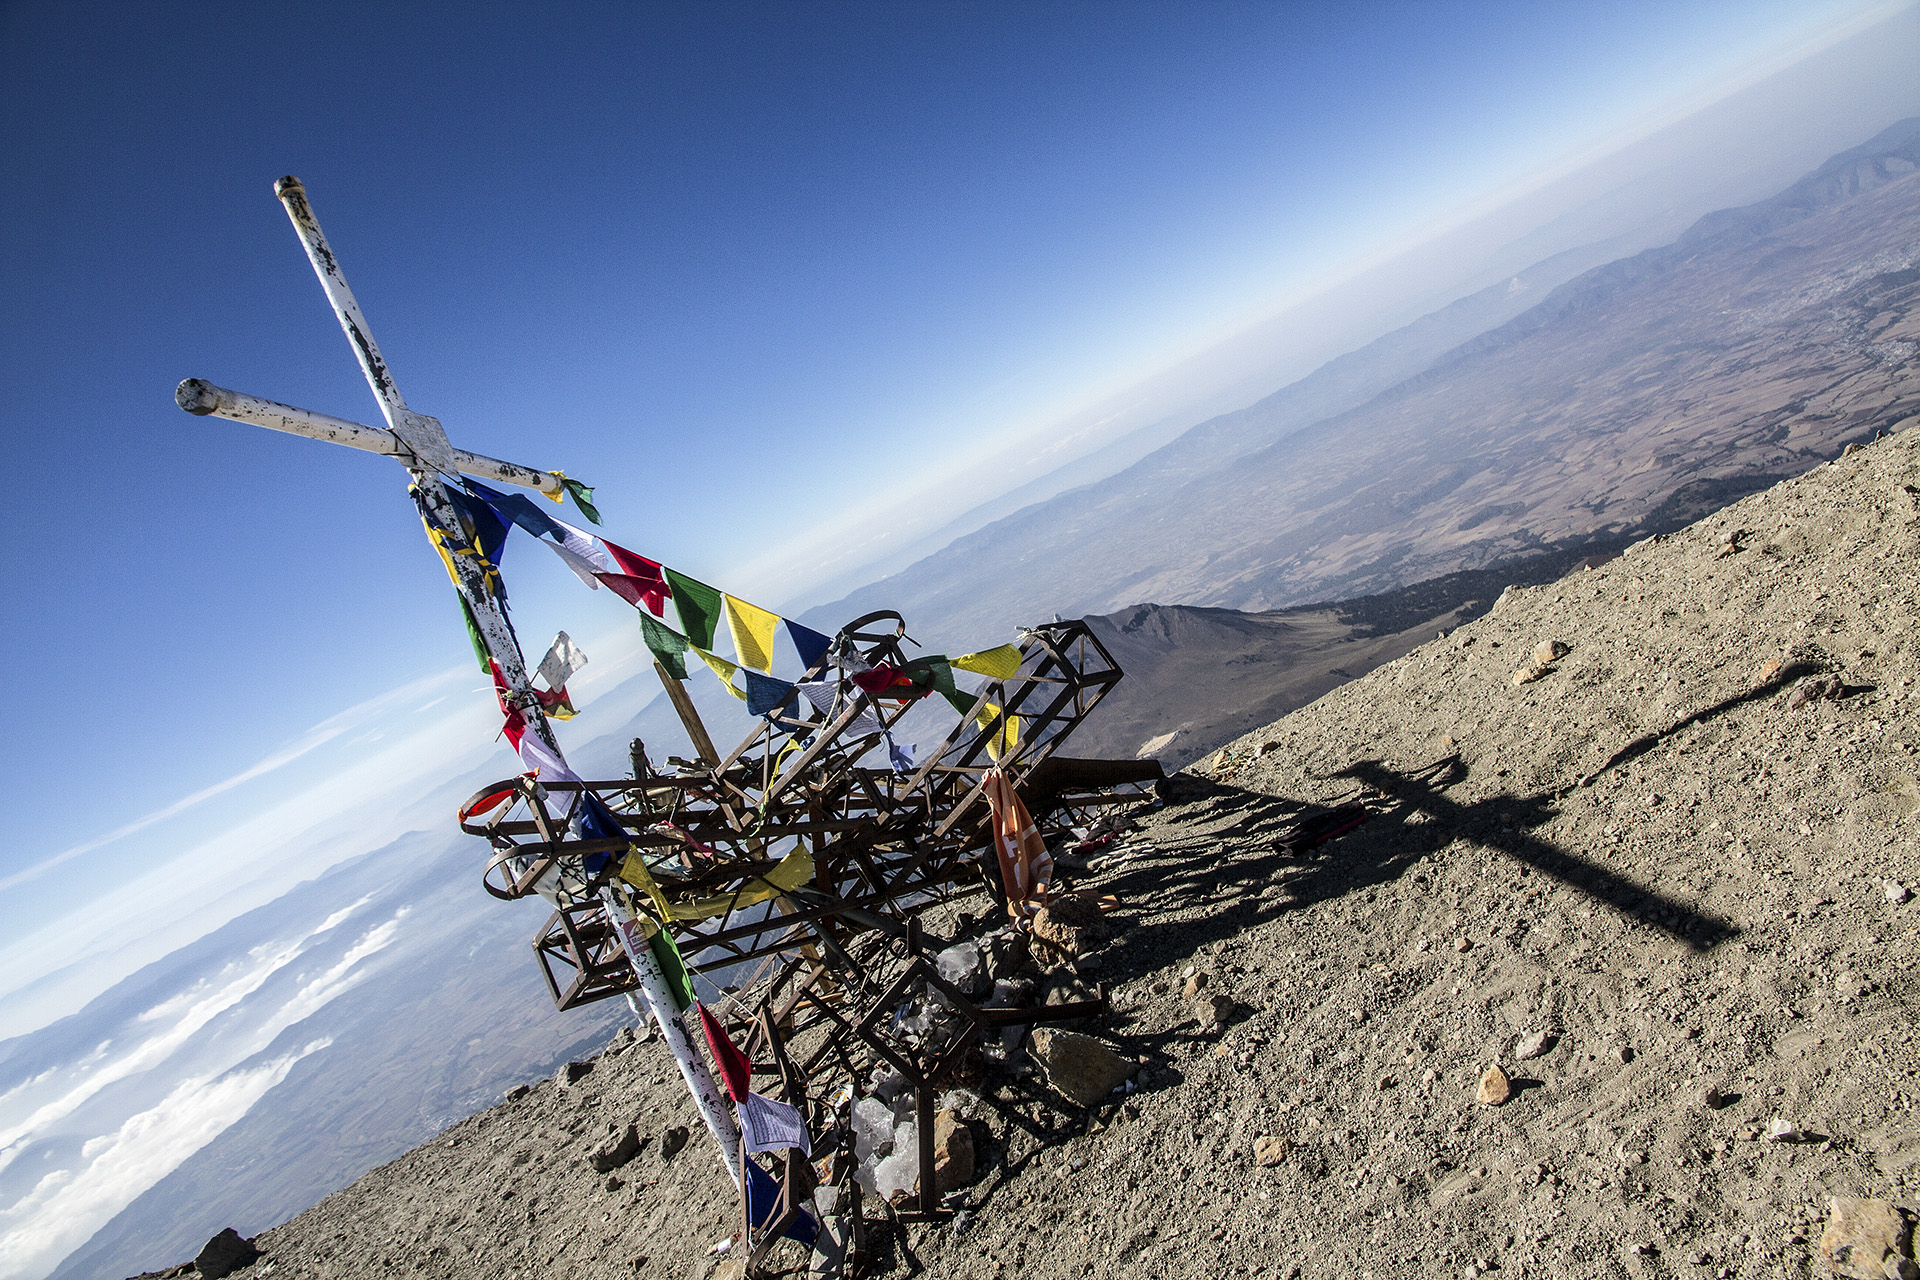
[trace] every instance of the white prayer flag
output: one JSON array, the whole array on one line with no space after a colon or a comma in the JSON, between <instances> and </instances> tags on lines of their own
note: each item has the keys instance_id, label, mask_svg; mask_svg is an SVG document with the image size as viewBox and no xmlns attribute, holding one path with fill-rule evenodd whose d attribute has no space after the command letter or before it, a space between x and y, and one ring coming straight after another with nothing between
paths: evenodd
<instances>
[{"instance_id":1,"label":"white prayer flag","mask_svg":"<svg viewBox=\"0 0 1920 1280\"><path fill-rule=\"evenodd\" d=\"M803 1118L795 1107L749 1091L745 1099L736 1106L746 1150L751 1153L763 1153L797 1147L810 1157L810 1143Z\"/></svg>"},{"instance_id":2,"label":"white prayer flag","mask_svg":"<svg viewBox=\"0 0 1920 1280\"><path fill-rule=\"evenodd\" d=\"M548 689L557 691L565 687L572 675L587 664L587 657L571 640L567 632L561 631L557 635L537 671L538 678L545 680Z\"/></svg>"}]
</instances>

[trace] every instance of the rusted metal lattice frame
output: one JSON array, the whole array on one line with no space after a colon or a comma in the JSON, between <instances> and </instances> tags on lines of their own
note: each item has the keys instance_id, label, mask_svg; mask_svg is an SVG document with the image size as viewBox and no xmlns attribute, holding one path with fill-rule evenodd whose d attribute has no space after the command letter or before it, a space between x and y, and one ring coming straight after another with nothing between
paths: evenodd
<instances>
[{"instance_id":1,"label":"rusted metal lattice frame","mask_svg":"<svg viewBox=\"0 0 1920 1280\"><path fill-rule=\"evenodd\" d=\"M523 778L482 790L464 813L488 795L507 798L462 827L495 846L485 878L488 891L506 899L541 891L557 908L533 944L550 992L561 1009L625 992L635 983L598 895L630 846L642 856L673 851L682 865L672 870L656 862L654 875L675 897L731 895L732 901L709 918L666 923L693 972L729 972L757 959L757 1011L744 1031L750 1057L772 1063L784 1099L802 1110L811 1133L826 1135L837 1121L825 1102L834 1083L854 1086L881 1061L903 1076L915 1095L921 1193L914 1216L936 1214L934 1103L990 1026L1079 1018L1105 1009L1104 999L1036 1010L981 1009L945 980L926 957L918 912L957 890L997 886L988 845L983 778L996 765L1018 786L1043 780L1044 766L1123 674L1086 624L1072 620L1024 631L1015 675L982 685L955 727L906 774L860 764L927 690L875 697L840 679L845 701L823 714L797 696L771 713L719 763L663 775L637 765L634 779L539 786ZM883 664L913 673L928 669L900 651L905 628L896 613L857 619L835 640L836 663L844 669ZM754 1265L789 1226L812 1189L813 1166L790 1152L780 1162L778 1205L756 1225L742 1196L748 1261ZM913 1045L889 1033L888 1020L903 1000L934 992L957 1016L940 1043ZM622 839L579 840L563 825L580 789L594 793L622 823ZM811 882L762 897L779 847L790 841L812 853ZM1060 797L1055 786L1047 794L1069 816L1105 798L1096 792ZM882 731L853 736L850 729L861 715L876 716ZM609 866L589 876L585 860L609 854ZM798 1063L787 1052L798 1037L811 1045ZM845 1134L841 1173L850 1172L851 1135ZM857 1215L858 1188L845 1179ZM891 619L891 632L865 629Z\"/></svg>"}]
</instances>

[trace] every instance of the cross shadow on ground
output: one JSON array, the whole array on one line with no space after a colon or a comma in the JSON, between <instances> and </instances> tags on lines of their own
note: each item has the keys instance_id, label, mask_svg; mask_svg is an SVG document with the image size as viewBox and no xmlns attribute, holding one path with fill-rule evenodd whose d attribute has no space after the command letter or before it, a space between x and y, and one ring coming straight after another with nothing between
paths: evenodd
<instances>
[{"instance_id":1,"label":"cross shadow on ground","mask_svg":"<svg viewBox=\"0 0 1920 1280\"><path fill-rule=\"evenodd\" d=\"M1397 770L1378 760L1358 760L1333 776L1354 782L1354 791L1331 802L1315 803L1253 792L1223 784L1200 784L1205 792L1191 805L1193 826L1229 834L1238 849L1228 858L1189 857L1168 868L1162 859L1119 874L1103 887L1123 897L1162 904L1224 900L1223 908L1200 919L1164 921L1147 912L1133 930L1139 950L1193 950L1302 908L1392 882L1440 849L1463 837L1486 846L1622 915L1633 915L1693 950L1704 951L1739 935L1733 922L1632 882L1595 858L1577 853L1541 835L1572 786L1527 796L1495 795L1466 803L1450 794L1468 777L1468 765L1455 754L1412 770ZM1771 696L1817 667L1796 662L1754 688L1629 742L1574 786L1586 785L1644 755L1677 733L1706 724L1742 706ZM1353 798L1365 800L1370 820L1344 836L1294 857L1284 849L1285 836Z\"/></svg>"}]
</instances>

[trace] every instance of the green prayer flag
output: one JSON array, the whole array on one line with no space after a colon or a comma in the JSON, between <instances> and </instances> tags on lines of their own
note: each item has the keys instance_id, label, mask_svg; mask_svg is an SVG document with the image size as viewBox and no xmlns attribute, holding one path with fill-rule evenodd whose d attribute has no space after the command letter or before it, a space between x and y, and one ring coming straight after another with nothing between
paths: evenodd
<instances>
[{"instance_id":1,"label":"green prayer flag","mask_svg":"<svg viewBox=\"0 0 1920 1280\"><path fill-rule=\"evenodd\" d=\"M656 928L649 942L649 948L661 970L679 1011L684 1011L693 1004L695 998L690 974L673 940L665 928Z\"/></svg>"},{"instance_id":2,"label":"green prayer flag","mask_svg":"<svg viewBox=\"0 0 1920 1280\"><path fill-rule=\"evenodd\" d=\"M463 594L457 593L467 633L480 669L484 673L491 673L491 659L489 650L468 602Z\"/></svg>"},{"instance_id":3,"label":"green prayer flag","mask_svg":"<svg viewBox=\"0 0 1920 1280\"><path fill-rule=\"evenodd\" d=\"M690 646L689 639L640 611L639 616L644 642L659 663L675 678L683 681L688 679L684 656Z\"/></svg>"},{"instance_id":4,"label":"green prayer flag","mask_svg":"<svg viewBox=\"0 0 1920 1280\"><path fill-rule=\"evenodd\" d=\"M572 478L562 478L562 484L580 511L595 525L601 525L600 515L591 500L593 489Z\"/></svg>"},{"instance_id":5,"label":"green prayer flag","mask_svg":"<svg viewBox=\"0 0 1920 1280\"><path fill-rule=\"evenodd\" d=\"M723 594L720 590L682 575L669 567L664 572L686 637L696 646L710 651L713 647L716 629L722 613Z\"/></svg>"}]
</instances>

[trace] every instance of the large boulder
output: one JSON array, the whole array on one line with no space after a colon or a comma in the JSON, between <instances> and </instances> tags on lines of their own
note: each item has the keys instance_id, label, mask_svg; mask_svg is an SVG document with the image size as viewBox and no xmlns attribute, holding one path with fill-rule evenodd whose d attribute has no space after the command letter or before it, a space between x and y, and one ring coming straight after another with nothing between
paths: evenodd
<instances>
[{"instance_id":1,"label":"large boulder","mask_svg":"<svg viewBox=\"0 0 1920 1280\"><path fill-rule=\"evenodd\" d=\"M206 1280L219 1280L240 1267L248 1264L260 1256L250 1239L241 1237L232 1227L223 1230L208 1241L196 1257L194 1265L198 1274Z\"/></svg>"}]
</instances>

